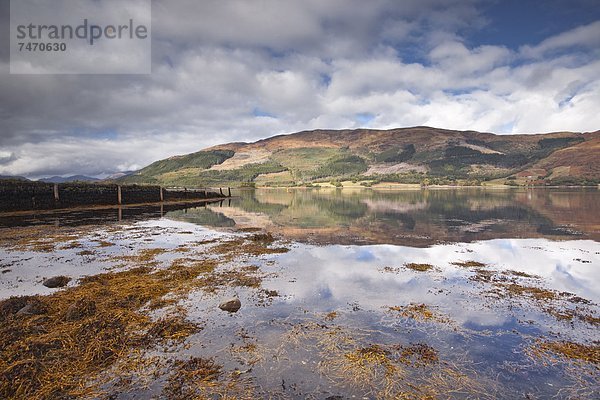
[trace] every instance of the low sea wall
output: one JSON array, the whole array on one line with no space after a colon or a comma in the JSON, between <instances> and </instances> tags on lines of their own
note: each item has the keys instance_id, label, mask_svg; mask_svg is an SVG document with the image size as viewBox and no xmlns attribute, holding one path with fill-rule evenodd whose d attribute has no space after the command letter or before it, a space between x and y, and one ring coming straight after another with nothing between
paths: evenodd
<instances>
[{"instance_id":1,"label":"low sea wall","mask_svg":"<svg viewBox=\"0 0 600 400\"><path fill-rule=\"evenodd\" d=\"M64 183L58 184L38 182L6 181L0 181L0 211L11 211L68 208L77 206L133 204L168 201L212 199L226 197L231 191L203 189L166 189L159 186L79 183Z\"/></svg>"}]
</instances>

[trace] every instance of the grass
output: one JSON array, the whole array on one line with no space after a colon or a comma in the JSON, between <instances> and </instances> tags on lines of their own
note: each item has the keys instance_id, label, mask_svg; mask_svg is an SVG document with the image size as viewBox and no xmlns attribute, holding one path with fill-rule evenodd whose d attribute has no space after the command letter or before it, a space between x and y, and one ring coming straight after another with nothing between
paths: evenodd
<instances>
[{"instance_id":1,"label":"grass","mask_svg":"<svg viewBox=\"0 0 600 400\"><path fill-rule=\"evenodd\" d=\"M532 350L534 355L538 357L545 358L551 357L552 354L568 360L576 361L580 361L597 365L600 364L600 347L598 344L588 345L567 341L538 341Z\"/></svg>"},{"instance_id":2,"label":"grass","mask_svg":"<svg viewBox=\"0 0 600 400\"><path fill-rule=\"evenodd\" d=\"M396 306L388 307L390 311L394 311L399 313L402 317L409 318L419 321L428 321L434 319L434 314L429 307L425 304L418 304L412 303L406 306Z\"/></svg>"},{"instance_id":3,"label":"grass","mask_svg":"<svg viewBox=\"0 0 600 400\"><path fill-rule=\"evenodd\" d=\"M542 308L544 312L552 316L560 321L566 321L570 322L576 319L593 326L600 326L600 319L592 314L586 312L582 309L578 307L574 309L566 308L562 308L550 306L546 306Z\"/></svg>"},{"instance_id":4,"label":"grass","mask_svg":"<svg viewBox=\"0 0 600 400\"><path fill-rule=\"evenodd\" d=\"M202 395L206 387L211 385L222 375L222 367L209 358L193 357L187 360L179 360L175 362L172 368L173 372L168 379L167 384L163 391L165 398L169 400L184 400L198 398Z\"/></svg>"},{"instance_id":5,"label":"grass","mask_svg":"<svg viewBox=\"0 0 600 400\"><path fill-rule=\"evenodd\" d=\"M289 170L298 175L303 176L302 173L314 171L316 166L323 164L332 159L345 153L341 150L336 148L314 147L316 148L307 148L285 149L278 151L272 155L273 159L289 169Z\"/></svg>"},{"instance_id":6,"label":"grass","mask_svg":"<svg viewBox=\"0 0 600 400\"><path fill-rule=\"evenodd\" d=\"M138 267L122 272L102 274L81 279L80 285L51 295L9 299L0 303L2 322L0 326L0 346L2 353L0 364L0 397L38 399L90 395L97 389L91 383L94 377L140 346L148 347L166 340L179 340L197 331L197 327L178 318L169 318L152 321L141 309L144 305L159 300L168 293L187 292L196 286L188 279L201 271L192 269L189 274L182 275L176 267L156 272L147 267ZM17 309L24 305L33 304L33 312L21 315ZM215 262L206 261L203 270L214 268Z\"/></svg>"},{"instance_id":7,"label":"grass","mask_svg":"<svg viewBox=\"0 0 600 400\"><path fill-rule=\"evenodd\" d=\"M220 163L233 156L234 152L227 150L216 150L214 151L202 151L181 156L173 157L155 162L149 165L130 177L121 178L120 180L124 182L129 182L132 178L139 177L155 177L161 174L172 172L187 168L194 168L205 169Z\"/></svg>"},{"instance_id":8,"label":"grass","mask_svg":"<svg viewBox=\"0 0 600 400\"><path fill-rule=\"evenodd\" d=\"M299 350L314 352L319 361L317 368L320 375L326 379L331 387L340 387L358 397L380 399L428 399L452 397L449 393L458 393L459 397L494 398L485 394L483 387L485 383L483 379L477 379L477 374L473 371L469 371L472 375L466 375L467 368L462 368L440 359L438 351L426 343L388 344L370 342L371 333L360 329L307 322L293 325L281 339L281 344L276 354L285 360Z\"/></svg>"},{"instance_id":9,"label":"grass","mask_svg":"<svg viewBox=\"0 0 600 400\"><path fill-rule=\"evenodd\" d=\"M0 229L0 242L5 247L15 251L53 252L57 246L60 247L66 245L80 238L79 233L82 230L78 228L73 228L50 226L31 226L27 227L22 227L7 229Z\"/></svg>"},{"instance_id":10,"label":"grass","mask_svg":"<svg viewBox=\"0 0 600 400\"><path fill-rule=\"evenodd\" d=\"M530 300L543 312L553 317L559 321L572 322L574 319L593 326L600 326L600 319L589 306L594 305L591 301L567 292L562 292L531 285L532 280L539 281L541 277L520 271L508 270L497 271L476 267L470 271L474 273L469 277L470 281L491 285L493 289L487 293L498 299L519 301Z\"/></svg>"},{"instance_id":11,"label":"grass","mask_svg":"<svg viewBox=\"0 0 600 400\"><path fill-rule=\"evenodd\" d=\"M486 267L486 264L480 262L474 261L470 260L472 261L456 262L450 263L453 265L466 268L477 268Z\"/></svg>"},{"instance_id":12,"label":"grass","mask_svg":"<svg viewBox=\"0 0 600 400\"><path fill-rule=\"evenodd\" d=\"M398 346L397 348L400 352L400 359L403 363L407 364L426 365L436 363L439 361L438 351L432 347L424 343L416 343L405 346Z\"/></svg>"},{"instance_id":13,"label":"grass","mask_svg":"<svg viewBox=\"0 0 600 400\"><path fill-rule=\"evenodd\" d=\"M421 263L409 263L404 265L404 267L413 270L413 271L424 272L432 270L434 268L433 265L429 264Z\"/></svg>"},{"instance_id":14,"label":"grass","mask_svg":"<svg viewBox=\"0 0 600 400\"><path fill-rule=\"evenodd\" d=\"M279 186L283 187L290 186L294 186L295 182L294 178L290 171L284 171L280 172L270 173L258 175L254 180L255 184L258 186Z\"/></svg>"},{"instance_id":15,"label":"grass","mask_svg":"<svg viewBox=\"0 0 600 400\"><path fill-rule=\"evenodd\" d=\"M246 164L237 169L227 170L205 170L188 181L178 180L172 183L185 184L194 183L209 186L216 186L220 185L229 186L238 186L245 182L251 182L260 175L282 172L287 169L276 162L270 161L265 163Z\"/></svg>"},{"instance_id":16,"label":"grass","mask_svg":"<svg viewBox=\"0 0 600 400\"><path fill-rule=\"evenodd\" d=\"M332 321L338 317L339 315L340 314L336 311L332 311L327 313L326 313L323 318L326 321Z\"/></svg>"},{"instance_id":17,"label":"grass","mask_svg":"<svg viewBox=\"0 0 600 400\"><path fill-rule=\"evenodd\" d=\"M511 283L504 286L505 289L508 296L512 297L517 296L525 296L530 297L536 300L556 300L558 297L557 293L558 292L542 288L529 286L525 286L515 283Z\"/></svg>"},{"instance_id":18,"label":"grass","mask_svg":"<svg viewBox=\"0 0 600 400\"><path fill-rule=\"evenodd\" d=\"M387 376L394 374L397 370L389 358L390 352L384 349L379 345L373 344L366 347L358 348L344 355L352 367L352 369L359 370L381 367L383 368Z\"/></svg>"},{"instance_id":19,"label":"grass","mask_svg":"<svg viewBox=\"0 0 600 400\"><path fill-rule=\"evenodd\" d=\"M522 271L508 270L506 273L513 276L522 278L537 279L541 279L541 277L537 275L534 275L523 272Z\"/></svg>"},{"instance_id":20,"label":"grass","mask_svg":"<svg viewBox=\"0 0 600 400\"><path fill-rule=\"evenodd\" d=\"M114 243L107 241L102 240L98 241L98 247L104 248L102 247L110 247L115 245Z\"/></svg>"},{"instance_id":21,"label":"grass","mask_svg":"<svg viewBox=\"0 0 600 400\"><path fill-rule=\"evenodd\" d=\"M213 250L218 253L226 254L226 259L232 259L241 256L257 256L269 254L279 254L288 252L290 248L282 247L268 247L272 243L273 237L268 234L257 234L249 238L242 237L231 240L223 241L215 246Z\"/></svg>"},{"instance_id":22,"label":"grass","mask_svg":"<svg viewBox=\"0 0 600 400\"><path fill-rule=\"evenodd\" d=\"M386 308L391 312L396 313L402 317L412 319L416 321L423 322L430 322L449 323L450 321L448 318L431 309L431 307L425 304L411 303L404 306L392 306Z\"/></svg>"},{"instance_id":23,"label":"grass","mask_svg":"<svg viewBox=\"0 0 600 400\"><path fill-rule=\"evenodd\" d=\"M172 341L180 341L200 331L201 327L184 319L181 315L174 315L162 318L155 322L148 331L146 335L150 342L156 339Z\"/></svg>"},{"instance_id":24,"label":"grass","mask_svg":"<svg viewBox=\"0 0 600 400\"><path fill-rule=\"evenodd\" d=\"M193 290L202 289L209 292L223 286L259 288L263 279L254 265L232 270L217 269L218 262L209 255L227 258L229 253L240 254L246 253L261 254L285 251L267 248L275 239L269 234L256 233L250 237L215 246L202 256L176 258L166 267L157 268L156 257L168 250L161 248L144 249L132 256L114 257L113 262L125 261L131 268L125 271L105 273L81 278L77 285L47 296L31 296L11 298L0 302L0 398L18 398L37 399L83 397L94 397L101 394L102 379L113 380L120 368L136 369L134 364L143 362L137 355L141 349L151 349L159 345L175 345L201 330L201 326L186 320L181 312L174 314L164 313L178 300ZM190 363L176 364L176 368L186 377L210 377L215 374L204 374L211 363L196 360ZM38 240L4 238L10 243L18 246L38 248ZM177 393L189 393L185 387L177 389L177 377L168 381L172 390L168 398L178 398ZM164 315L154 321L146 310L163 310L158 315ZM114 372L105 376L108 369ZM204 372L197 369L205 366Z\"/></svg>"},{"instance_id":25,"label":"grass","mask_svg":"<svg viewBox=\"0 0 600 400\"><path fill-rule=\"evenodd\" d=\"M208 274L200 278L197 283L198 286L204 288L205 291L214 293L220 288L225 286L238 287L259 288L262 282L262 277L253 273L239 269L237 270L228 270L213 274Z\"/></svg>"}]
</instances>

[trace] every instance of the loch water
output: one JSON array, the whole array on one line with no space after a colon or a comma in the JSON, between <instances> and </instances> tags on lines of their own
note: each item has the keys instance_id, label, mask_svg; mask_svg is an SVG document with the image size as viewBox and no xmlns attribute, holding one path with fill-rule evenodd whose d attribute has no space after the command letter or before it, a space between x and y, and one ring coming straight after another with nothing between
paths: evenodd
<instances>
[{"instance_id":1,"label":"loch water","mask_svg":"<svg viewBox=\"0 0 600 400\"><path fill-rule=\"evenodd\" d=\"M0 248L0 297L54 293L39 282L52 275L70 275L72 287L80 277L118 269L117 258L143 249L164 248L155 261L167 265L183 255L177 249L202 249L213 241L268 231L287 252L230 258L223 267L229 270L254 267L260 277L260 288L229 285L214 292L194 291L178 304L186 310L188 319L204 327L169 355L181 358L195 356L213 359L225 371L236 372L237 382L259 397L333 399L358 398L599 398L598 353L600 337L600 192L596 189L436 189L416 190L324 189L265 189L241 191L228 200L195 206L131 208L19 215L0 218L1 230L25 227L97 225L90 233L77 238L77 246L62 246L46 252ZM159 398L165 381L160 379L121 391L115 398ZM241 298L242 308L234 314L219 310L219 301L232 296ZM586 358L562 351L559 345L578 346L591 354Z\"/></svg>"}]
</instances>

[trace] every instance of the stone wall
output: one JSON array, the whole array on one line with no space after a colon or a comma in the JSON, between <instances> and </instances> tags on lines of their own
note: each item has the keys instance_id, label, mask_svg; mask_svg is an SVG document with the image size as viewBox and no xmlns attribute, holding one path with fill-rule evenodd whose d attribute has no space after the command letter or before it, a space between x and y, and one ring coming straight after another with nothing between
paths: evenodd
<instances>
[{"instance_id":1,"label":"stone wall","mask_svg":"<svg viewBox=\"0 0 600 400\"><path fill-rule=\"evenodd\" d=\"M117 185L92 184L76 183L67 183L63 184L57 184L58 190L58 202L52 197L54 204L50 207L37 207L40 208L63 208L84 205L107 205L118 204ZM55 184L50 184L53 188Z\"/></svg>"},{"instance_id":2,"label":"stone wall","mask_svg":"<svg viewBox=\"0 0 600 400\"><path fill-rule=\"evenodd\" d=\"M0 210L5 211L51 208L55 205L53 184L26 182L17 181L19 182L5 181L7 182L0 182Z\"/></svg>"},{"instance_id":3,"label":"stone wall","mask_svg":"<svg viewBox=\"0 0 600 400\"><path fill-rule=\"evenodd\" d=\"M67 183L57 184L38 182L14 181L0 181L0 212L5 211L67 208L75 206L133 204L158 202L162 200L166 201L214 199L214 198L225 197L219 192L203 190L166 190L158 186L125 185L80 183Z\"/></svg>"}]
</instances>

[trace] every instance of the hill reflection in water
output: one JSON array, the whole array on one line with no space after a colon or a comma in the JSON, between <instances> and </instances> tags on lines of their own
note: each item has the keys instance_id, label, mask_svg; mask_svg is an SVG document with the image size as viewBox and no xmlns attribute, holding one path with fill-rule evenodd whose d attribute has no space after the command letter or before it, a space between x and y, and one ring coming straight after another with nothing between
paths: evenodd
<instances>
[{"instance_id":1,"label":"hill reflection in water","mask_svg":"<svg viewBox=\"0 0 600 400\"><path fill-rule=\"evenodd\" d=\"M393 191L313 189L268 189L242 192L240 197L210 205L206 208L195 208L170 212L167 217L215 227L262 228L297 241L321 244L393 244L420 247L446 242L467 242L500 238L600 239L600 192L595 189L528 189L499 190L473 188L469 189L450 189Z\"/></svg>"}]
</instances>

